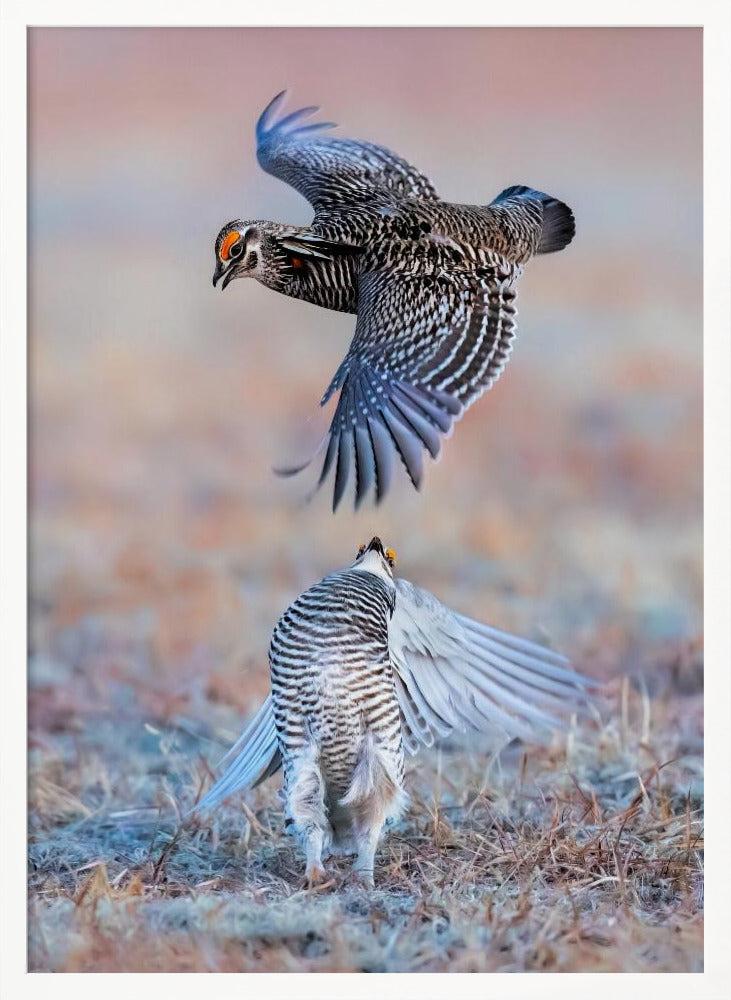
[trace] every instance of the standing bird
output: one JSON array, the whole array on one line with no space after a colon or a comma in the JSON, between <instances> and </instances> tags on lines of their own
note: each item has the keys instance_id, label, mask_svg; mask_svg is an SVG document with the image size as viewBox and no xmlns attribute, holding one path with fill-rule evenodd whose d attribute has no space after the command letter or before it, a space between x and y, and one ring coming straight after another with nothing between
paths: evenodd
<instances>
[{"instance_id":1,"label":"standing bird","mask_svg":"<svg viewBox=\"0 0 731 1000\"><path fill-rule=\"evenodd\" d=\"M392 478L394 452L399 456L415 488L421 488L424 450L437 459L442 435L448 435L457 419L499 377L511 351L515 327L515 283L531 256L562 250L575 236L574 214L562 201L527 186L511 186L485 207L442 202L429 180L401 157L372 143L323 135L333 123L304 123L318 108L308 107L279 118L284 91L269 104L256 124L257 157L262 169L291 185L310 202L316 214L310 227L236 220L223 227L216 240L213 284L226 288L236 277L253 277L269 288L327 308L357 314L355 334L346 356L320 402L323 406L338 389L340 396L331 425L317 452L326 447L318 487L335 467L333 510L338 508L354 465L356 508L373 486L377 503L385 496ZM281 472L293 475L311 463L301 466Z\"/></svg>"},{"instance_id":2,"label":"standing bird","mask_svg":"<svg viewBox=\"0 0 731 1000\"><path fill-rule=\"evenodd\" d=\"M326 879L322 855L356 853L354 872L366 885L373 886L374 853L386 819L397 817L405 805L404 751L411 753L453 732L486 731L494 726L509 735L530 739L562 724L550 709L565 713L583 705L591 682L571 670L565 656L457 614L439 602L432 594L394 576L394 554L375 536L367 546L362 545L352 566L328 576L301 595L282 615L273 632L269 653L272 692L226 757L228 769L194 808L207 811L237 791L257 785L284 767L285 824L297 835L306 856L306 879L311 886Z\"/></svg>"}]
</instances>

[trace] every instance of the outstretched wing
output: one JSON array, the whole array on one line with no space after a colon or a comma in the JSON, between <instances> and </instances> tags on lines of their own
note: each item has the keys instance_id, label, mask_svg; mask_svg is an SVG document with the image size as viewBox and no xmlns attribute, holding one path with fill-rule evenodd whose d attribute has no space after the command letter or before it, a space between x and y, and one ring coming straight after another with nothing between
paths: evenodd
<instances>
[{"instance_id":1,"label":"outstretched wing","mask_svg":"<svg viewBox=\"0 0 731 1000\"><path fill-rule=\"evenodd\" d=\"M260 709L237 741L222 759L221 764L231 761L223 774L194 807L195 812L208 811L236 792L255 786L275 773L281 766L281 757L278 746L271 696L267 696Z\"/></svg>"},{"instance_id":2,"label":"outstretched wing","mask_svg":"<svg viewBox=\"0 0 731 1000\"><path fill-rule=\"evenodd\" d=\"M533 740L564 724L562 717L587 703L593 682L572 671L566 658L546 648L482 624L451 611L428 592L398 578L395 610L389 626L389 647L403 723L404 744L414 754L421 744L431 745L435 738L454 732L501 730L509 735Z\"/></svg>"},{"instance_id":3,"label":"outstretched wing","mask_svg":"<svg viewBox=\"0 0 731 1000\"><path fill-rule=\"evenodd\" d=\"M333 510L339 505L354 467L356 508L373 486L378 503L386 494L392 478L394 455L400 458L417 490L422 483L424 450L437 459L443 436L449 435L456 419L500 376L510 354L515 326L513 275L503 272L454 274L444 279L379 271L364 274L359 281L358 316L354 341L322 401L323 405L338 388L341 396L323 446L327 445L318 487L335 467ZM306 466L280 471L292 475Z\"/></svg>"},{"instance_id":4,"label":"outstretched wing","mask_svg":"<svg viewBox=\"0 0 731 1000\"><path fill-rule=\"evenodd\" d=\"M315 107L304 108L283 117L277 117L287 95L284 90L272 100L260 117L256 125L257 157L260 165L267 172L291 185L309 201L316 211L333 206L379 201L394 195L403 197L408 196L431 200L437 199L436 193L428 179L405 160L384 147L366 142L323 135L324 131L336 126L332 123L307 123L308 118L319 109Z\"/></svg>"}]
</instances>

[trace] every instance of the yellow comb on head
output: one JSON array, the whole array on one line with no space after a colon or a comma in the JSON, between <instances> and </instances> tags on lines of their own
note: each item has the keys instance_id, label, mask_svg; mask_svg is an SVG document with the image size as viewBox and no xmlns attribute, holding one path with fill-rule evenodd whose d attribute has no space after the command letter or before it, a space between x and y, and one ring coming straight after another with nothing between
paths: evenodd
<instances>
[{"instance_id":1,"label":"yellow comb on head","mask_svg":"<svg viewBox=\"0 0 731 1000\"><path fill-rule=\"evenodd\" d=\"M385 556L392 568L395 564L395 559L396 559L394 550L390 548L385 550Z\"/></svg>"}]
</instances>

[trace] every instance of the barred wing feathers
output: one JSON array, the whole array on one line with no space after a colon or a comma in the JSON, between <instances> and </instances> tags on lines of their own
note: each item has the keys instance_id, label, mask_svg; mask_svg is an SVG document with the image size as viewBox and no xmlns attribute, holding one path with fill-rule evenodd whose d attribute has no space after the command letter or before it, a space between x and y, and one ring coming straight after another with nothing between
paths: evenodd
<instances>
[{"instance_id":1,"label":"barred wing feathers","mask_svg":"<svg viewBox=\"0 0 731 1000\"><path fill-rule=\"evenodd\" d=\"M429 180L404 159L382 146L367 142L329 136L322 133L335 127L334 123L307 121L320 108L308 107L278 118L287 94L284 90L272 100L260 117L256 125L257 157L262 169L290 185L307 199L316 211L337 206L371 202L375 204L390 200L389 195L436 200L437 195Z\"/></svg>"},{"instance_id":2,"label":"barred wing feathers","mask_svg":"<svg viewBox=\"0 0 731 1000\"><path fill-rule=\"evenodd\" d=\"M495 274L445 282L430 278L377 271L360 277L357 329L347 355L322 400L323 406L338 389L340 396L333 420L321 447L327 445L318 483L320 487L335 468L333 510L337 508L354 472L356 508L373 487L378 503L386 494L392 481L394 457L399 458L417 490L422 484L424 451L436 460L440 452L442 438L450 436L455 421L498 379L509 357L515 330L515 293L509 279ZM279 472L285 475L296 474L309 463Z\"/></svg>"},{"instance_id":3,"label":"barred wing feathers","mask_svg":"<svg viewBox=\"0 0 731 1000\"><path fill-rule=\"evenodd\" d=\"M546 648L472 620L450 610L427 591L398 578L396 606L389 628L389 649L396 680L396 687L402 714L404 745L414 754L421 744L431 745L436 738L459 732L499 730L532 741L563 725L566 714L581 708L589 702L592 682L571 670L568 659Z\"/></svg>"},{"instance_id":4,"label":"barred wing feathers","mask_svg":"<svg viewBox=\"0 0 731 1000\"><path fill-rule=\"evenodd\" d=\"M593 682L570 669L569 660L554 651L453 612L429 592L397 578L395 609L389 625L388 644L401 715L403 744L413 755L422 746L456 732L498 730L533 741L564 725L566 714L584 708L591 700ZM194 807L195 812L207 812L235 793L257 785L282 767L270 694L221 763L229 762L225 772Z\"/></svg>"}]
</instances>

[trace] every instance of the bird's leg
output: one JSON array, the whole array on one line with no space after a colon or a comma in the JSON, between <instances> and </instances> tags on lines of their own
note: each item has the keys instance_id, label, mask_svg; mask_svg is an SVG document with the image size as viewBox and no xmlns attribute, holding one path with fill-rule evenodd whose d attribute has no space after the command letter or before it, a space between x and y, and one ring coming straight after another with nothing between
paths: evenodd
<instances>
[{"instance_id":1,"label":"bird's leg","mask_svg":"<svg viewBox=\"0 0 731 1000\"><path fill-rule=\"evenodd\" d=\"M311 888L327 880L327 874L322 863L322 854L329 841L330 827L325 806L325 788L319 765L319 756L315 744L310 744L306 750L290 762L287 778L287 810L305 852L307 885Z\"/></svg>"},{"instance_id":2,"label":"bird's leg","mask_svg":"<svg viewBox=\"0 0 731 1000\"><path fill-rule=\"evenodd\" d=\"M383 818L374 818L372 825L357 829L355 836L358 853L352 870L355 880L367 888L374 888L374 875L375 853L383 824Z\"/></svg>"},{"instance_id":3,"label":"bird's leg","mask_svg":"<svg viewBox=\"0 0 731 1000\"><path fill-rule=\"evenodd\" d=\"M305 843L306 867L305 875L308 888L313 888L320 885L328 879L328 875L322 863L322 855L324 844L324 833L321 828L313 826L307 831Z\"/></svg>"},{"instance_id":4,"label":"bird's leg","mask_svg":"<svg viewBox=\"0 0 731 1000\"><path fill-rule=\"evenodd\" d=\"M386 819L395 813L403 797L401 786L398 764L384 749L373 732L369 731L365 735L360 747L357 761L348 791L340 801L340 805L348 808L350 812L357 855L352 871L355 879L371 889L374 884L374 861L377 844Z\"/></svg>"}]
</instances>

